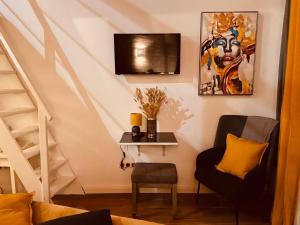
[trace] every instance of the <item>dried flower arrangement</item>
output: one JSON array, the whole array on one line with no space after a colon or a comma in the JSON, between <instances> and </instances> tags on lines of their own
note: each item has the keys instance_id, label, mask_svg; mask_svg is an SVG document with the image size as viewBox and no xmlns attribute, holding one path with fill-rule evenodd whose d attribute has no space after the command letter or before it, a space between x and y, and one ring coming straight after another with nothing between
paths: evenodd
<instances>
[{"instance_id":1,"label":"dried flower arrangement","mask_svg":"<svg viewBox=\"0 0 300 225\"><path fill-rule=\"evenodd\" d=\"M140 88L136 88L136 92L134 98L135 102L136 102L140 105L139 107L147 118L156 119L156 117L162 104L167 103L167 97L164 91L161 90L156 87L154 88L147 88L142 92Z\"/></svg>"}]
</instances>

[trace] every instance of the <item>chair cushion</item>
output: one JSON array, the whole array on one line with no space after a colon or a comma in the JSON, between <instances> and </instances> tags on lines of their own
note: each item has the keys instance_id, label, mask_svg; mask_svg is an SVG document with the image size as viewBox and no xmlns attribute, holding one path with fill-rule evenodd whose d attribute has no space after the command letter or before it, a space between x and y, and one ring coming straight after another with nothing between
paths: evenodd
<instances>
[{"instance_id":1,"label":"chair cushion","mask_svg":"<svg viewBox=\"0 0 300 225\"><path fill-rule=\"evenodd\" d=\"M32 210L31 206L33 194L31 193L18 193L16 194L0 194L0 224L4 224L10 225L8 224L19 225L31 225L32 223Z\"/></svg>"},{"instance_id":2,"label":"chair cushion","mask_svg":"<svg viewBox=\"0 0 300 225\"><path fill-rule=\"evenodd\" d=\"M157 184L176 184L177 182L177 172L175 164L169 163L136 163L132 173L131 178L133 183L138 183Z\"/></svg>"},{"instance_id":3,"label":"chair cushion","mask_svg":"<svg viewBox=\"0 0 300 225\"><path fill-rule=\"evenodd\" d=\"M221 161L216 167L219 171L229 173L243 179L248 172L253 169L260 164L263 154L267 147L269 143L259 143L245 139L236 137L235 135L229 134L227 136L227 144L226 148L225 153Z\"/></svg>"},{"instance_id":4,"label":"chair cushion","mask_svg":"<svg viewBox=\"0 0 300 225\"><path fill-rule=\"evenodd\" d=\"M234 201L241 198L248 197L244 195L243 194L243 180L235 176L219 171L214 167L212 166L213 167L203 168L199 169L201 170L196 170L195 175L196 179L210 189L214 191L227 197L229 200Z\"/></svg>"},{"instance_id":5,"label":"chair cushion","mask_svg":"<svg viewBox=\"0 0 300 225\"><path fill-rule=\"evenodd\" d=\"M244 180L241 179L236 176L226 173L221 172L215 168L215 164L219 163L222 158L219 149L212 148L207 150L200 153L197 158L196 165L195 177L198 181L214 191L225 196L232 201L237 201L241 200L250 199L261 191L263 187L263 181L262 183L263 176L262 172L254 169L247 174ZM259 167L256 168L263 169Z\"/></svg>"}]
</instances>

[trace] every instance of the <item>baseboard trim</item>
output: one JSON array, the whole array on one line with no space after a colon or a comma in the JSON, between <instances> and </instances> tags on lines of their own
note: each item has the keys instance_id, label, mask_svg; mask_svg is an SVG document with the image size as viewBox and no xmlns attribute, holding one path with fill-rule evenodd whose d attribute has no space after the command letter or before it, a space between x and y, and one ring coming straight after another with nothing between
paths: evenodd
<instances>
[{"instance_id":1,"label":"baseboard trim","mask_svg":"<svg viewBox=\"0 0 300 225\"><path fill-rule=\"evenodd\" d=\"M127 184L129 185L84 185L83 187L85 191L85 193L89 194L106 193L131 193L131 188L132 190L131 184ZM195 193L197 188L193 185L177 185L178 193ZM169 191L165 189L152 188L148 188L146 189L142 189L141 192L146 193L166 193ZM210 191L206 188L201 188L201 193L213 193Z\"/></svg>"},{"instance_id":2,"label":"baseboard trim","mask_svg":"<svg viewBox=\"0 0 300 225\"><path fill-rule=\"evenodd\" d=\"M131 186L127 185L83 185L83 189L86 191L84 192L88 194L107 193L131 193Z\"/></svg>"},{"instance_id":3,"label":"baseboard trim","mask_svg":"<svg viewBox=\"0 0 300 225\"><path fill-rule=\"evenodd\" d=\"M63 200L74 199L72 200L81 199L98 199L96 198L103 199L131 199L132 195L132 193L88 193L84 195L72 194L67 195L65 194L59 194L54 197L53 200ZM154 198L157 199L168 198L170 195L170 193L144 193L138 197L140 200L147 199L149 200ZM201 193L200 196L201 202L205 202L214 200L218 200L223 199L221 196L215 193ZM196 197L195 193L178 193L178 199L182 198L186 199L189 198L193 201Z\"/></svg>"}]
</instances>

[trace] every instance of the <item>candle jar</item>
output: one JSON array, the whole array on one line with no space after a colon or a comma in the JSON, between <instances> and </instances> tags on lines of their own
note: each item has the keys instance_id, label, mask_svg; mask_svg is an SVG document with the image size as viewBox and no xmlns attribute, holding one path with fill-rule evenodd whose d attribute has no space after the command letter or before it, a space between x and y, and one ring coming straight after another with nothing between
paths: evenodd
<instances>
[{"instance_id":1,"label":"candle jar","mask_svg":"<svg viewBox=\"0 0 300 225\"><path fill-rule=\"evenodd\" d=\"M155 138L157 133L157 122L156 118L147 118L147 137L150 138Z\"/></svg>"}]
</instances>

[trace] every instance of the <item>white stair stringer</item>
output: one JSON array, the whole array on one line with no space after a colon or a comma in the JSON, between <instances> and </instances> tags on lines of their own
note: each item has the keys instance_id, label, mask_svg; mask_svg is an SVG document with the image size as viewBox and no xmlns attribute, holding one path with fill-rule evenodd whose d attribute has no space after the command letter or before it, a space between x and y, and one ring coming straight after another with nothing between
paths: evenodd
<instances>
[{"instance_id":1,"label":"white stair stringer","mask_svg":"<svg viewBox=\"0 0 300 225\"><path fill-rule=\"evenodd\" d=\"M0 117L0 135L2 140L5 140L0 142L0 146L3 152L8 158L9 159L15 159L13 160L9 160L10 165L12 166L14 170L18 175L24 186L28 192L33 192L35 193L34 198L36 200L42 200L42 190L41 183L35 174L35 173L32 167L22 153L20 148L15 139L11 136L10 132L2 119Z\"/></svg>"},{"instance_id":2,"label":"white stair stringer","mask_svg":"<svg viewBox=\"0 0 300 225\"><path fill-rule=\"evenodd\" d=\"M84 193L83 189L71 167L62 153L56 147L56 143L48 127L48 124L52 118L47 109L14 55L8 44L3 36L0 27L0 77L6 81L2 83L0 90L0 101L5 100L5 105L1 101L0 116L0 167L8 167L10 171L12 186L12 191L16 193L15 174L17 175L25 188L27 192L35 192L34 199L40 201L48 201L56 194L62 193L66 190L72 190L72 193L80 194ZM36 167L36 163L41 164Z\"/></svg>"}]
</instances>

